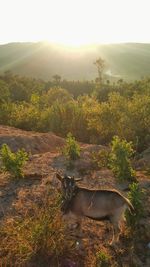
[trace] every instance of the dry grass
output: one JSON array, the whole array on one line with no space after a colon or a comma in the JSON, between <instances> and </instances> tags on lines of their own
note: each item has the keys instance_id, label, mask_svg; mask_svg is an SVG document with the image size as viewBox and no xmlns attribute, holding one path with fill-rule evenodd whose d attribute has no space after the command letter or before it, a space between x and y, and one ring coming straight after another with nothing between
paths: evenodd
<instances>
[{"instance_id":1,"label":"dry grass","mask_svg":"<svg viewBox=\"0 0 150 267\"><path fill-rule=\"evenodd\" d=\"M0 241L1 245L0 250L1 264L6 264L14 266L17 265L26 266L28 263L30 267L35 261L37 266L46 266L47 262L52 260L55 262L55 266L59 266L59 259L69 251L70 255L73 251L73 246L74 242L70 239L70 240L65 241L65 232L64 225L60 217L59 208L60 201L60 197L58 194L54 196L51 191L51 194L45 196L41 203L30 203L30 208L26 209L22 212L21 216L10 217L5 219L2 224L0 230Z\"/></svg>"}]
</instances>

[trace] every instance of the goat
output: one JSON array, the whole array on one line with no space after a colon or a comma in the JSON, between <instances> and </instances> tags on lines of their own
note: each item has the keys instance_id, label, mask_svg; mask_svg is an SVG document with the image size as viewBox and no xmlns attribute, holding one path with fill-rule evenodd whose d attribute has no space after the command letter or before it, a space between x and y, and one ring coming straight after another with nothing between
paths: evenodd
<instances>
[{"instance_id":1,"label":"goat","mask_svg":"<svg viewBox=\"0 0 150 267\"><path fill-rule=\"evenodd\" d=\"M120 227L124 219L124 213L127 208L132 212L134 209L130 201L125 197L117 190L93 190L82 187L76 186L76 180L80 180L73 177L66 176L62 177L58 174L55 175L61 181L62 189L62 194L63 200L61 208L63 215L72 215L78 218L85 217L95 220L99 221L104 220L108 220L112 223L113 227L113 235L112 240L110 244L116 243L119 239Z\"/></svg>"}]
</instances>

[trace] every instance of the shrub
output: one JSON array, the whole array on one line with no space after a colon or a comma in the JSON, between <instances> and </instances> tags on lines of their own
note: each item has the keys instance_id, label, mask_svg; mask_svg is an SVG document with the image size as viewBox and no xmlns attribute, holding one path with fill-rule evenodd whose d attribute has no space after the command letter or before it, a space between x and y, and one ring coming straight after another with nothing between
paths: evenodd
<instances>
[{"instance_id":1,"label":"shrub","mask_svg":"<svg viewBox=\"0 0 150 267\"><path fill-rule=\"evenodd\" d=\"M138 183L133 182L130 186L129 185L130 191L128 194L128 197L132 204L134 208L134 214L131 214L128 210L126 213L127 224L132 228L134 228L138 225L139 221L142 217L143 213L143 208L142 204L143 192L144 191L140 190Z\"/></svg>"},{"instance_id":2,"label":"shrub","mask_svg":"<svg viewBox=\"0 0 150 267\"><path fill-rule=\"evenodd\" d=\"M120 140L118 136L115 136L112 141L110 157L110 163L109 165L117 179L120 181L124 181L126 180L131 181L135 180L135 172L132 167L130 159L133 154L134 151L132 147L132 143L125 140Z\"/></svg>"},{"instance_id":3,"label":"shrub","mask_svg":"<svg viewBox=\"0 0 150 267\"><path fill-rule=\"evenodd\" d=\"M103 150L99 150L98 152L92 152L92 160L94 167L99 168L108 167L109 161L109 152L105 149L101 149Z\"/></svg>"},{"instance_id":4,"label":"shrub","mask_svg":"<svg viewBox=\"0 0 150 267\"><path fill-rule=\"evenodd\" d=\"M98 253L97 251L96 258L96 267L106 267L111 266L110 263L110 259L109 255L108 255L104 252L103 251L99 251Z\"/></svg>"},{"instance_id":5,"label":"shrub","mask_svg":"<svg viewBox=\"0 0 150 267\"><path fill-rule=\"evenodd\" d=\"M47 192L40 202L33 203L33 202L29 205L28 210L24 213L22 219L18 216L11 218L5 219L4 223L1 225L0 232L1 245L0 248L0 255L2 255L2 263L9 262L9 265L14 266L31 266L47 266L47 264L50 266L58 266L59 258L64 254L68 254L69 249L70 256L73 250L73 246L72 240L67 239L65 243L65 231L63 222L60 217L59 207L61 199L58 193L50 192L49 196ZM57 265L51 263L52 260L57 262Z\"/></svg>"},{"instance_id":6,"label":"shrub","mask_svg":"<svg viewBox=\"0 0 150 267\"><path fill-rule=\"evenodd\" d=\"M3 144L1 149L0 152L0 157L2 161L2 168L4 171L8 171L14 178L19 178L24 176L22 169L25 163L28 159L28 156L24 149L21 149L19 150L15 153L13 153L10 149L7 144Z\"/></svg>"},{"instance_id":7,"label":"shrub","mask_svg":"<svg viewBox=\"0 0 150 267\"><path fill-rule=\"evenodd\" d=\"M71 133L68 133L66 140L66 144L63 150L64 153L67 158L67 159L71 160L75 160L79 158L80 156L80 147Z\"/></svg>"},{"instance_id":8,"label":"shrub","mask_svg":"<svg viewBox=\"0 0 150 267\"><path fill-rule=\"evenodd\" d=\"M39 109L37 105L30 104L26 103L18 104L18 103L14 105L11 114L10 125L19 128L26 130L37 130L41 115L41 111Z\"/></svg>"}]
</instances>

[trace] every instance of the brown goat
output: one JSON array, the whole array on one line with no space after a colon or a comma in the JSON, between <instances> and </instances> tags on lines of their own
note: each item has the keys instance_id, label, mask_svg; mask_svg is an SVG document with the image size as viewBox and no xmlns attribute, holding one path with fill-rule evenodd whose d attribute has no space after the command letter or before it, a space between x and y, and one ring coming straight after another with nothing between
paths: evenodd
<instances>
[{"instance_id":1,"label":"brown goat","mask_svg":"<svg viewBox=\"0 0 150 267\"><path fill-rule=\"evenodd\" d=\"M64 215L72 215L78 218L87 217L91 219L100 221L103 220L108 220L112 223L113 227L113 236L111 244L119 240L119 236L121 223L124 221L124 213L127 208L131 211L135 210L134 209L130 201L119 192L116 190L91 190L86 188L80 187L76 185L76 179L66 176L62 177L58 174L55 176L61 181L62 189L63 200L61 209Z\"/></svg>"}]
</instances>

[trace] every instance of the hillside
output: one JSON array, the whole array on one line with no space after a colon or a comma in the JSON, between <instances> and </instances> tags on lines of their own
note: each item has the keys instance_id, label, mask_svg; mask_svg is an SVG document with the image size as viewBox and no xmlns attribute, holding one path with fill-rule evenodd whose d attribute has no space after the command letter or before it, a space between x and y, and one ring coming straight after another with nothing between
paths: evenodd
<instances>
[{"instance_id":1,"label":"hillside","mask_svg":"<svg viewBox=\"0 0 150 267\"><path fill-rule=\"evenodd\" d=\"M30 158L24 168L25 179L13 179L6 173L0 172L0 199L1 203L0 208L0 265L5 266L7 262L13 266L46 267L50 266L55 267L59 266L64 267L92 267L101 266L101 256L105 256L104 260L110 264L103 266L133 266L146 267L150 266L149 249L150 232L149 223L150 201L150 184L149 177L141 170L137 172L137 177L139 184L144 190L145 194L144 199L144 214L139 224L138 233L129 234L128 228L121 234L119 244L114 247L109 245L112 233L110 222L98 222L88 219L84 219L82 223L82 228L83 232L80 236L76 228L72 230L67 227L62 226L63 222L58 208L55 207L56 197L60 188L59 182L56 178L56 171L60 173L65 173L83 178L80 184L89 188L124 188L117 183L111 171L105 168L99 169L93 169L91 165L91 153L94 151L107 148L103 146L83 144L81 146L81 158L76 161L73 169L68 170L65 159L58 148L62 148L65 140L51 133L46 135L41 133L30 132L23 131L13 127L0 126L0 145L6 142L15 150L21 147L27 148L31 146L30 153ZM42 146L45 141L46 146ZM126 191L122 193L126 196ZM33 150L36 146L37 150Z\"/></svg>"},{"instance_id":2,"label":"hillside","mask_svg":"<svg viewBox=\"0 0 150 267\"><path fill-rule=\"evenodd\" d=\"M59 148L63 146L65 142L63 138L57 136L52 133L42 133L23 131L23 130L7 126L1 126L0 124L0 147L5 143L10 147L12 151L16 151L19 149L24 148L27 152L32 154L43 153L50 151L55 151L58 146Z\"/></svg>"},{"instance_id":3,"label":"hillside","mask_svg":"<svg viewBox=\"0 0 150 267\"><path fill-rule=\"evenodd\" d=\"M40 78L47 80L50 79L53 75L57 74L61 75L63 79L72 79L76 80L93 79L97 76L97 71L93 63L99 56L105 59L107 64L107 68L106 72L109 78L113 77L127 79L140 79L141 77L150 75L150 44L127 43L123 44L100 45L82 46L80 49L40 42L41 43L13 43L2 45L0 45L0 74L7 70L10 70L14 73Z\"/></svg>"}]
</instances>

